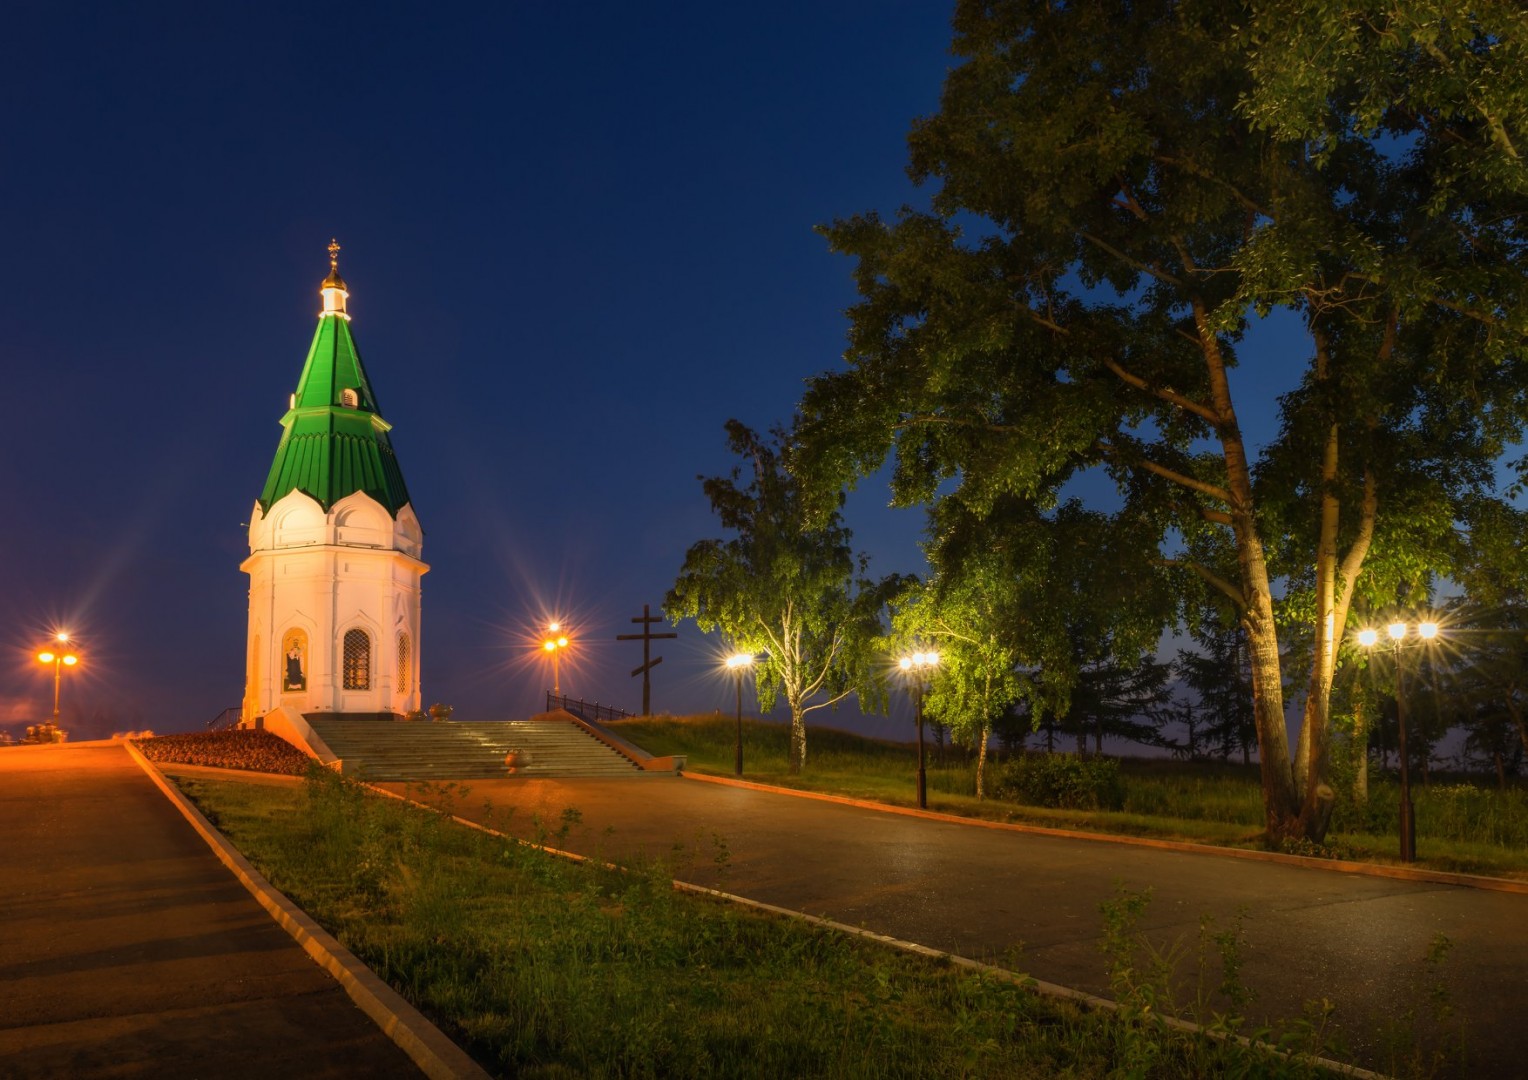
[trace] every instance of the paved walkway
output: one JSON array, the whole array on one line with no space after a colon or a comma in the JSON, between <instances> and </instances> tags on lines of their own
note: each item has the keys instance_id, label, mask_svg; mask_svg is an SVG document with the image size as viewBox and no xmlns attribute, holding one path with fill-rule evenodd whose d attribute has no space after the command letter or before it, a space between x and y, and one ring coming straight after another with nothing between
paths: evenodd
<instances>
[{"instance_id":1,"label":"paved walkway","mask_svg":"<svg viewBox=\"0 0 1528 1080\"><path fill-rule=\"evenodd\" d=\"M1142 925L1156 942L1195 941L1201 915L1211 914L1225 927L1246 908L1244 982L1257 991L1250 1013L1261 1017L1298 1018L1305 1002L1326 998L1336 1005L1339 1033L1361 1065L1383 1069L1390 1061L1385 1030L1399 1027L1405 1045L1406 1009L1426 1010L1431 977L1422 958L1437 933L1454 944L1443 970L1460 1019L1467 1026L1467 1064L1459 1075L1501 1077L1528 1076L1528 896L1344 874L1295 866L980 828L687 779L651 782L518 780L472 782L470 794L454 799L454 812L481 820L487 800L500 827L531 836L536 816L554 830L565 807L578 808L583 824L559 845L583 853L617 858L640 850L660 857L682 842L693 861L681 878L985 961L1006 962L1043 980L1108 996L1098 906L1121 882L1133 890L1152 888L1152 899ZM730 856L726 870L717 872L713 837L722 837Z\"/></svg>"},{"instance_id":2,"label":"paved walkway","mask_svg":"<svg viewBox=\"0 0 1528 1080\"><path fill-rule=\"evenodd\" d=\"M696 781L477 781L453 809L480 818L489 802L497 825L529 836L538 818L554 829L566 807L577 807L583 822L562 845L592 855L669 854L679 842L689 855L684 879L985 960L1007 962L1044 980L1106 994L1098 906L1120 883L1154 891L1143 925L1157 942L1192 941L1204 913L1226 924L1247 908L1245 983L1257 989L1254 1016L1295 1017L1306 1000L1335 1002L1342 1035L1362 1065L1387 1066L1386 1032L1411 1008L1425 1010L1430 977L1421 958L1436 933L1455 943L1444 970L1468 1041L1464 1076L1528 1076L1528 896L1340 874L1304 868L980 828ZM0 1077L417 1076L415 1067L257 905L117 744L0 750ZM716 864L717 836L726 843L726 867Z\"/></svg>"},{"instance_id":3,"label":"paved walkway","mask_svg":"<svg viewBox=\"0 0 1528 1080\"><path fill-rule=\"evenodd\" d=\"M118 743L0 749L0 1077L404 1077L421 1075L415 1066L250 896Z\"/></svg>"}]
</instances>

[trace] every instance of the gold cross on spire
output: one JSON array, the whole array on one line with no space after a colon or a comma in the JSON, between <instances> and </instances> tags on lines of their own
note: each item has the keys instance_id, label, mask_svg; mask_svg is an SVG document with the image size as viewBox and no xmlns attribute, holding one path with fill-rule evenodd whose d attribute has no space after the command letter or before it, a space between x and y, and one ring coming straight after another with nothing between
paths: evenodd
<instances>
[{"instance_id":1,"label":"gold cross on spire","mask_svg":"<svg viewBox=\"0 0 1528 1080\"><path fill-rule=\"evenodd\" d=\"M338 244L337 239L331 237L331 241L327 248L330 258L331 272L337 272L337 262L338 254L342 246Z\"/></svg>"}]
</instances>

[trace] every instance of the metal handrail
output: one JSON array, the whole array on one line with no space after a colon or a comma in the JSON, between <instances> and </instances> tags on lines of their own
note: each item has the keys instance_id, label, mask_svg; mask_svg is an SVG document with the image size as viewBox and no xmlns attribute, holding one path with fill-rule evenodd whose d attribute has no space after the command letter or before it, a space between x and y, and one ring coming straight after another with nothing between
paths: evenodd
<instances>
[{"instance_id":1,"label":"metal handrail","mask_svg":"<svg viewBox=\"0 0 1528 1080\"><path fill-rule=\"evenodd\" d=\"M242 706L233 706L224 709L206 724L206 730L211 731L225 730L236 725L242 719Z\"/></svg>"},{"instance_id":2,"label":"metal handrail","mask_svg":"<svg viewBox=\"0 0 1528 1080\"><path fill-rule=\"evenodd\" d=\"M628 718L634 715L626 710L593 702L588 702L583 699L574 699L547 691L546 696L546 712L559 708L574 714L587 721L596 722L603 720L613 721Z\"/></svg>"}]
</instances>

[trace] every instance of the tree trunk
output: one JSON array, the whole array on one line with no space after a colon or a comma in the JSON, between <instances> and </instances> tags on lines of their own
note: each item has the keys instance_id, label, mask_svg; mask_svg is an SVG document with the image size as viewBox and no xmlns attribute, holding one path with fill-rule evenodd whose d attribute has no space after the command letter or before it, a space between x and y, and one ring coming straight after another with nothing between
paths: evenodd
<instances>
[{"instance_id":1,"label":"tree trunk","mask_svg":"<svg viewBox=\"0 0 1528 1080\"><path fill-rule=\"evenodd\" d=\"M1517 695L1517 688L1514 686L1509 688L1505 698L1505 706L1518 731L1525 754L1528 754L1528 724L1518 703Z\"/></svg>"},{"instance_id":2,"label":"tree trunk","mask_svg":"<svg viewBox=\"0 0 1528 1080\"><path fill-rule=\"evenodd\" d=\"M1201 298L1193 299L1194 316L1209 379L1212 406L1218 418L1218 434L1226 469L1229 516L1238 560L1243 625L1247 633L1265 815L1265 830L1270 841L1300 833L1299 806L1291 773L1287 733L1283 709L1281 666L1269 577L1255 514L1254 491L1245 446L1231 399L1224 359Z\"/></svg>"},{"instance_id":3,"label":"tree trunk","mask_svg":"<svg viewBox=\"0 0 1528 1080\"><path fill-rule=\"evenodd\" d=\"M979 801L984 800L984 773L991 730L990 724L978 726L978 736L979 742L977 750L976 777L976 796Z\"/></svg>"},{"instance_id":4,"label":"tree trunk","mask_svg":"<svg viewBox=\"0 0 1528 1080\"><path fill-rule=\"evenodd\" d=\"M804 712L799 701L792 699L788 701L791 715L790 743L789 748L789 774L798 775L803 771L806 755L806 730L804 720Z\"/></svg>"},{"instance_id":5,"label":"tree trunk","mask_svg":"<svg viewBox=\"0 0 1528 1080\"><path fill-rule=\"evenodd\" d=\"M1354 799L1364 805L1368 798L1368 772L1369 698L1366 693L1355 704L1351 751L1354 757Z\"/></svg>"},{"instance_id":6,"label":"tree trunk","mask_svg":"<svg viewBox=\"0 0 1528 1080\"><path fill-rule=\"evenodd\" d=\"M1258 740L1261 785L1265 809L1265 832L1270 841L1300 835L1299 803L1294 788L1283 707L1280 661L1270 594L1254 597L1258 610L1248 613L1248 634L1253 690L1254 716Z\"/></svg>"}]
</instances>

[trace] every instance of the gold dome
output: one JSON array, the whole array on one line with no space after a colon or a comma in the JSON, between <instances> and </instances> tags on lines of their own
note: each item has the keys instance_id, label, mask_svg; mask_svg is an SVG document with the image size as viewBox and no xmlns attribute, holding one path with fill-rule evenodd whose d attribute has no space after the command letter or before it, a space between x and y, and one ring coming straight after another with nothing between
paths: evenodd
<instances>
[{"instance_id":1,"label":"gold dome","mask_svg":"<svg viewBox=\"0 0 1528 1080\"><path fill-rule=\"evenodd\" d=\"M341 248L336 239L332 238L328 248L330 259L330 272L321 285L321 289L336 288L348 290L346 284L337 269L338 254Z\"/></svg>"}]
</instances>

